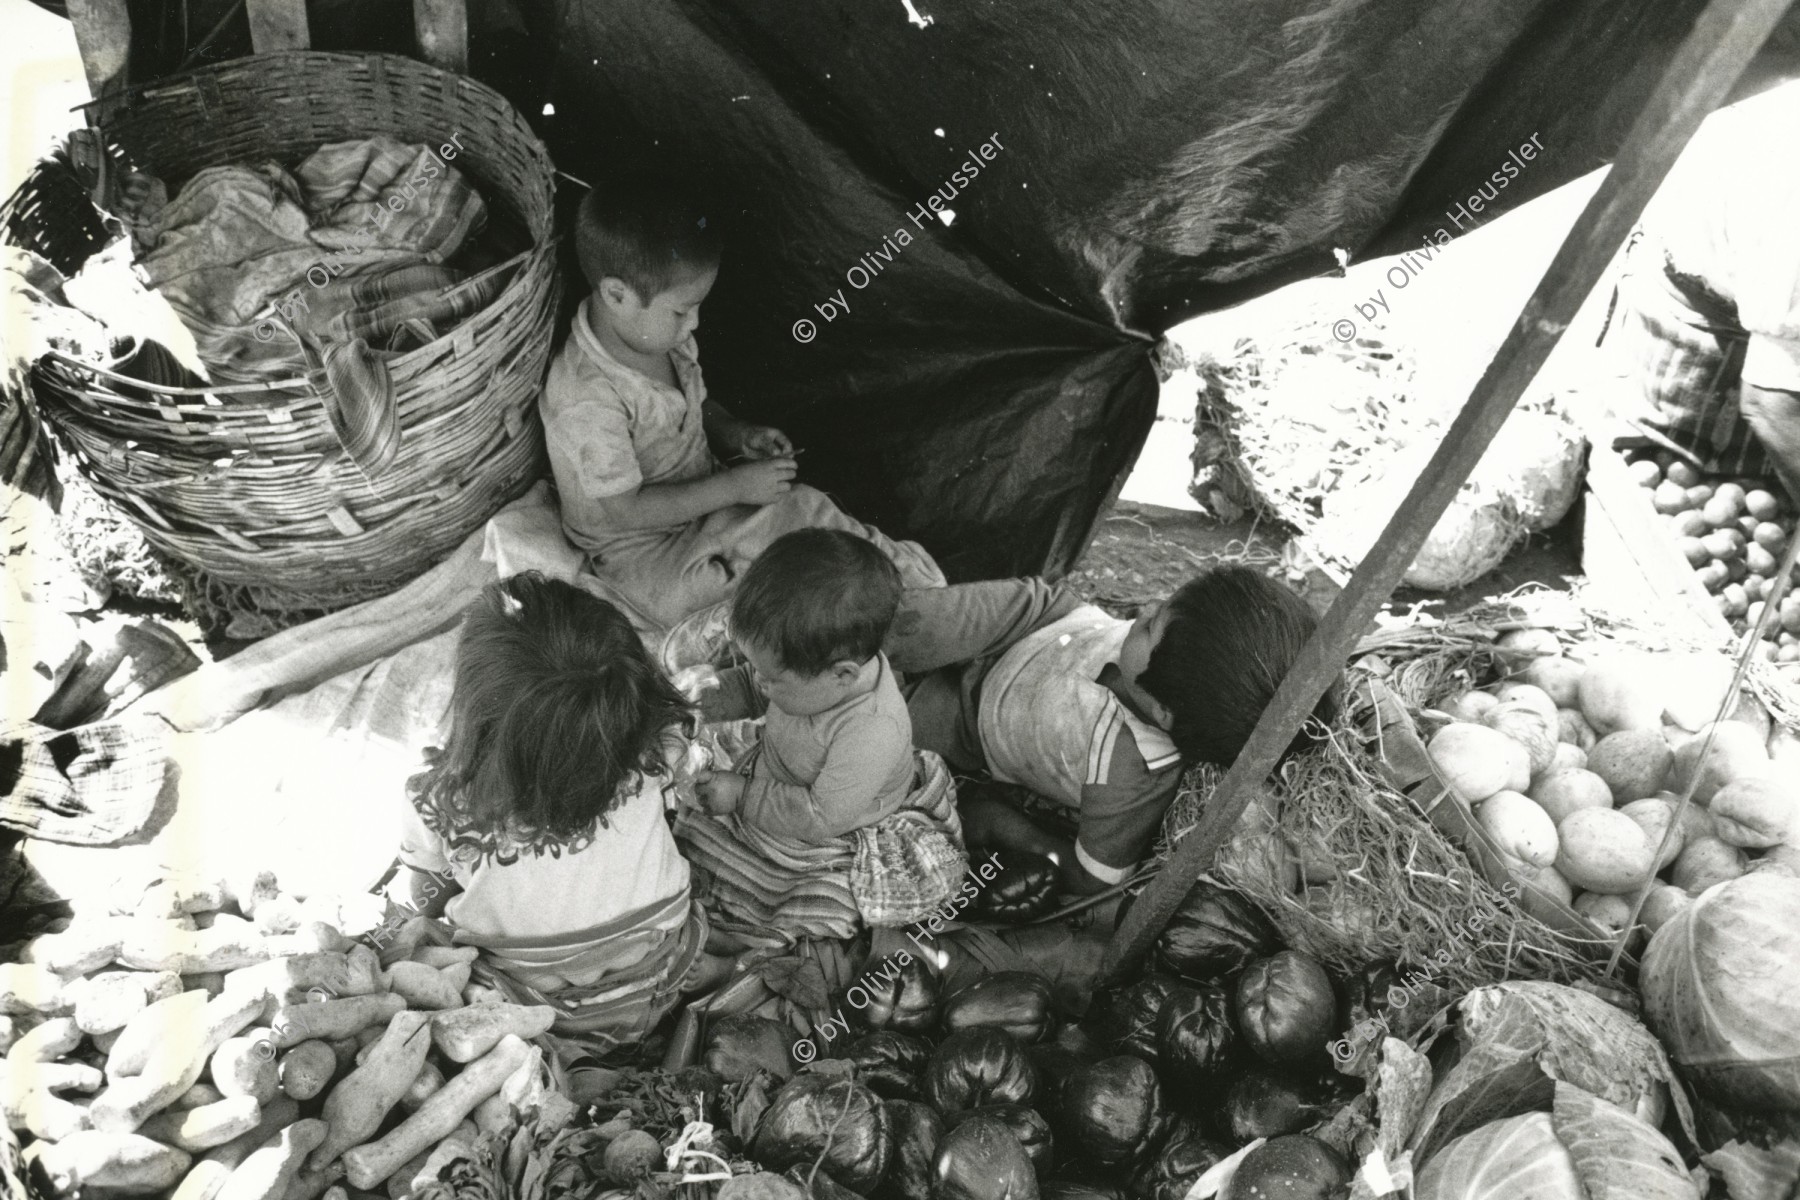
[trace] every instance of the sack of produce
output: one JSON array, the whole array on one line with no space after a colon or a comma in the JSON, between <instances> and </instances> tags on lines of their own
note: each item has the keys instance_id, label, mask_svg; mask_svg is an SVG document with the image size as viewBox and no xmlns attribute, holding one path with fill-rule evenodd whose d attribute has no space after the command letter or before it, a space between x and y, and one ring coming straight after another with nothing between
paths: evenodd
<instances>
[{"instance_id":1,"label":"sack of produce","mask_svg":"<svg viewBox=\"0 0 1800 1200\"><path fill-rule=\"evenodd\" d=\"M924 1104L906 1100L886 1101L893 1141L893 1149L887 1171L873 1194L879 1200L931 1200L932 1173L938 1145L945 1130L939 1116Z\"/></svg>"},{"instance_id":2,"label":"sack of produce","mask_svg":"<svg viewBox=\"0 0 1800 1200\"><path fill-rule=\"evenodd\" d=\"M1303 1134L1292 1134L1274 1138L1251 1152L1239 1163L1224 1196L1224 1200L1262 1200L1269 1197L1281 1197L1285 1200L1334 1200L1352 1180L1351 1166L1342 1155L1322 1142Z\"/></svg>"},{"instance_id":3,"label":"sack of produce","mask_svg":"<svg viewBox=\"0 0 1800 1200\"><path fill-rule=\"evenodd\" d=\"M1145 1162L1134 1177L1131 1190L1136 1200L1184 1200L1196 1179L1232 1153L1231 1148L1204 1135L1197 1121L1186 1116L1176 1118L1160 1150Z\"/></svg>"},{"instance_id":4,"label":"sack of produce","mask_svg":"<svg viewBox=\"0 0 1800 1200\"><path fill-rule=\"evenodd\" d=\"M928 1102L943 1116L988 1104L1010 1103L1030 1104L1035 1097L1036 1073L1022 1043L1003 1030L978 1026L950 1035L932 1054L924 1074L924 1091Z\"/></svg>"},{"instance_id":5,"label":"sack of produce","mask_svg":"<svg viewBox=\"0 0 1800 1200\"><path fill-rule=\"evenodd\" d=\"M940 982L937 975L926 965L922 957L907 956L895 974L875 973L863 982L871 1000L861 1011L863 1020L870 1029L912 1033L926 1033L936 1026L939 1014Z\"/></svg>"},{"instance_id":6,"label":"sack of produce","mask_svg":"<svg viewBox=\"0 0 1800 1200\"><path fill-rule=\"evenodd\" d=\"M1232 1080L1217 1111L1216 1125L1237 1145L1259 1138L1272 1138L1306 1129L1329 1117L1335 1108L1329 1089L1316 1077L1292 1074L1262 1066L1254 1066L1240 1072Z\"/></svg>"},{"instance_id":7,"label":"sack of produce","mask_svg":"<svg viewBox=\"0 0 1800 1200\"><path fill-rule=\"evenodd\" d=\"M822 1169L847 1188L865 1195L880 1180L892 1153L892 1137L887 1109L871 1090L854 1081L809 1074L790 1080L775 1095L759 1120L752 1145L753 1156L766 1166L781 1169L797 1163L809 1164L822 1159Z\"/></svg>"},{"instance_id":8,"label":"sack of produce","mask_svg":"<svg viewBox=\"0 0 1800 1200\"><path fill-rule=\"evenodd\" d=\"M1038 1200L1039 1190L1031 1160L1007 1125L990 1117L970 1120L945 1134L937 1148L933 1172L933 1200Z\"/></svg>"},{"instance_id":9,"label":"sack of produce","mask_svg":"<svg viewBox=\"0 0 1800 1200\"><path fill-rule=\"evenodd\" d=\"M1066 1157L1073 1162L1134 1167L1154 1149L1165 1131L1166 1118L1156 1072L1145 1060L1129 1055L1119 1055L1079 1069L1065 1082L1056 1114L1056 1129Z\"/></svg>"},{"instance_id":10,"label":"sack of produce","mask_svg":"<svg viewBox=\"0 0 1800 1200\"><path fill-rule=\"evenodd\" d=\"M1654 1128L1634 1116L1571 1085L1556 1082L1551 1112L1533 1112L1494 1121L1454 1139L1415 1168L1415 1200L1658 1200L1700 1200L1675 1148Z\"/></svg>"},{"instance_id":11,"label":"sack of produce","mask_svg":"<svg viewBox=\"0 0 1800 1200\"><path fill-rule=\"evenodd\" d=\"M1250 964L1238 981L1234 1000L1238 1028L1250 1049L1266 1062L1278 1065L1324 1063L1327 1044L1338 1028L1338 1001L1330 978L1319 962L1300 952L1288 950Z\"/></svg>"},{"instance_id":12,"label":"sack of produce","mask_svg":"<svg viewBox=\"0 0 1800 1200\"><path fill-rule=\"evenodd\" d=\"M1756 872L1711 888L1657 930L1644 956L1640 977L1647 1021L1691 1083L1717 1101L1728 1106L1800 1112L1800 880L1769 872Z\"/></svg>"},{"instance_id":13,"label":"sack of produce","mask_svg":"<svg viewBox=\"0 0 1800 1200\"><path fill-rule=\"evenodd\" d=\"M1036 1109L1018 1104L997 1104L983 1106L950 1115L945 1121L946 1129L954 1129L971 1119L985 1117L1000 1121L1012 1131L1029 1158L1040 1177L1048 1174L1053 1162L1054 1141L1051 1129L1047 1121Z\"/></svg>"},{"instance_id":14,"label":"sack of produce","mask_svg":"<svg viewBox=\"0 0 1800 1200\"><path fill-rule=\"evenodd\" d=\"M979 893L972 907L976 916L1006 923L1022 923L1044 915L1055 907L1058 879L1058 865L1046 856L1019 851L1008 851L999 873L990 881L977 881Z\"/></svg>"},{"instance_id":15,"label":"sack of produce","mask_svg":"<svg viewBox=\"0 0 1800 1200\"><path fill-rule=\"evenodd\" d=\"M1151 1060L1156 1054L1156 1030L1161 1008L1168 996L1182 986L1179 980L1166 975L1148 974L1134 981L1098 994L1087 1021L1099 1038L1123 1051Z\"/></svg>"},{"instance_id":16,"label":"sack of produce","mask_svg":"<svg viewBox=\"0 0 1800 1200\"><path fill-rule=\"evenodd\" d=\"M1169 971L1193 983L1217 983L1240 971L1253 960L1273 953L1282 947L1277 933L1256 907L1236 892L1202 881L1193 887L1170 918L1156 942L1157 961Z\"/></svg>"},{"instance_id":17,"label":"sack of produce","mask_svg":"<svg viewBox=\"0 0 1800 1200\"><path fill-rule=\"evenodd\" d=\"M717 1022L709 1032L703 1061L707 1067L729 1082L741 1082L763 1069L782 1081L794 1074L793 1029L787 1025L764 1017L737 1015L726 1017Z\"/></svg>"},{"instance_id":18,"label":"sack of produce","mask_svg":"<svg viewBox=\"0 0 1800 1200\"><path fill-rule=\"evenodd\" d=\"M963 988L943 1001L942 1021L945 1031L953 1033L966 1028L987 1027L1003 1029L1025 1043L1041 1041L1050 1031L1054 1020L1049 982L1034 974L1018 971L1005 971L986 976Z\"/></svg>"},{"instance_id":19,"label":"sack of produce","mask_svg":"<svg viewBox=\"0 0 1800 1200\"><path fill-rule=\"evenodd\" d=\"M1587 442L1575 426L1557 414L1517 409L1507 418L1470 477L1493 493L1511 497L1526 531L1536 533L1551 529L1567 515L1580 491Z\"/></svg>"},{"instance_id":20,"label":"sack of produce","mask_svg":"<svg viewBox=\"0 0 1800 1200\"><path fill-rule=\"evenodd\" d=\"M1452 591L1496 569L1527 531L1515 498L1473 480L1464 484L1427 537L1402 579L1404 585L1430 591ZM1406 498L1418 476L1419 462L1398 462L1383 475L1356 486L1332 493L1324 503L1324 517L1314 536L1325 553L1348 562L1360 562Z\"/></svg>"},{"instance_id":21,"label":"sack of produce","mask_svg":"<svg viewBox=\"0 0 1800 1200\"><path fill-rule=\"evenodd\" d=\"M916 1100L921 1098L919 1077L930 1056L930 1046L919 1038L889 1031L878 1031L858 1038L844 1047L842 1056L855 1067L857 1080L885 1099Z\"/></svg>"},{"instance_id":22,"label":"sack of produce","mask_svg":"<svg viewBox=\"0 0 1800 1200\"><path fill-rule=\"evenodd\" d=\"M1238 1060L1240 1040L1233 1024L1231 996L1222 988L1210 986L1180 989L1168 996L1159 1015L1157 1037L1157 1061L1170 1088L1171 1098L1182 1107L1196 1107L1212 1094Z\"/></svg>"}]
</instances>

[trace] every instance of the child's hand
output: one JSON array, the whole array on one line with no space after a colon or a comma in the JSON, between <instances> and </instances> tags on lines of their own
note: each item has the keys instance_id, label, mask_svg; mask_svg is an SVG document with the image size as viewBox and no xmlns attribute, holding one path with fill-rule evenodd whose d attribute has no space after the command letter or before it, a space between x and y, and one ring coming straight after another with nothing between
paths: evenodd
<instances>
[{"instance_id":1,"label":"child's hand","mask_svg":"<svg viewBox=\"0 0 1800 1200\"><path fill-rule=\"evenodd\" d=\"M703 773L695 782L696 795L707 812L715 816L728 814L736 811L745 786L745 777L734 772L715 772Z\"/></svg>"},{"instance_id":2,"label":"child's hand","mask_svg":"<svg viewBox=\"0 0 1800 1200\"><path fill-rule=\"evenodd\" d=\"M783 431L773 427L744 423L737 432L737 453L748 459L761 460L780 458L792 458L795 452L791 441Z\"/></svg>"},{"instance_id":3,"label":"child's hand","mask_svg":"<svg viewBox=\"0 0 1800 1200\"><path fill-rule=\"evenodd\" d=\"M797 473L797 461L790 457L779 457L759 460L734 467L728 472L735 485L738 502L761 507L774 502L791 489L791 482Z\"/></svg>"}]
</instances>

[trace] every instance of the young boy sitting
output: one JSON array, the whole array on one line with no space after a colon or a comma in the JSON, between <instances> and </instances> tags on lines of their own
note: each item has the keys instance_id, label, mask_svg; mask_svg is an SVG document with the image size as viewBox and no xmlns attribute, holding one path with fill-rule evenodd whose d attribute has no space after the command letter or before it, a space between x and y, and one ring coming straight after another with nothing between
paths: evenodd
<instances>
[{"instance_id":1,"label":"young boy sitting","mask_svg":"<svg viewBox=\"0 0 1800 1200\"><path fill-rule=\"evenodd\" d=\"M944 578L929 555L915 543L897 543L841 512L827 496L795 481L795 449L782 431L740 420L705 395L694 337L702 304L718 273L721 251L718 224L664 184L608 182L583 199L576 222L576 253L591 291L574 318L569 340L553 363L539 404L566 534L588 557L596 573L645 625L664 628L728 597L741 571L775 538L796 528L821 527L844 530L870 540L897 563L908 586L941 587Z\"/></svg>"},{"instance_id":2,"label":"young boy sitting","mask_svg":"<svg viewBox=\"0 0 1800 1200\"><path fill-rule=\"evenodd\" d=\"M765 729L747 764L701 777L695 791L711 820L688 815L675 830L695 871L697 893L739 920L802 935L840 937L853 933L859 919L874 923L912 919L912 910L927 911L961 883L964 862L948 773L936 757L915 754L906 702L881 647L902 593L898 571L870 542L845 532L814 529L791 533L774 542L749 569L732 601L731 630L749 665L722 673L719 688L702 693L701 717L708 722L765 716ZM880 861L883 878L858 877Z\"/></svg>"},{"instance_id":3,"label":"young boy sitting","mask_svg":"<svg viewBox=\"0 0 1800 1200\"><path fill-rule=\"evenodd\" d=\"M1044 853L1059 863L1064 889L1092 893L1124 880L1151 848L1187 764L1233 762L1317 621L1300 595L1250 569L1226 568L1199 576L1131 621L1120 620L1039 579L1005 580L906 593L885 650L908 679L905 690L917 745L938 752L957 770L988 770L996 779L1021 785L1073 813L1080 832L1071 845L998 801L964 800L962 817L970 845ZM1328 723L1338 710L1334 688L1315 708L1315 719Z\"/></svg>"}]
</instances>

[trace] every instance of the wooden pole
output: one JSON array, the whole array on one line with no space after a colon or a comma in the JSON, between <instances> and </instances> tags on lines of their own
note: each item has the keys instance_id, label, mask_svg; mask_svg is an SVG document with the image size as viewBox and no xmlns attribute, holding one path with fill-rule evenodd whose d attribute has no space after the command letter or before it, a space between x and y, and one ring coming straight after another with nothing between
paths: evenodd
<instances>
[{"instance_id":1,"label":"wooden pole","mask_svg":"<svg viewBox=\"0 0 1800 1200\"><path fill-rule=\"evenodd\" d=\"M93 101L108 103L125 88L128 78L131 26L126 0L69 0L66 11L73 29Z\"/></svg>"},{"instance_id":2,"label":"wooden pole","mask_svg":"<svg viewBox=\"0 0 1800 1200\"><path fill-rule=\"evenodd\" d=\"M1788 0L1712 0L1696 21L1625 140L1612 170L1582 213L1410 493L1300 653L1194 829L1132 907L1102 966L1102 980L1114 980L1141 958L1229 834L1364 632L1607 266L1678 155L1706 115L1718 106L1788 7Z\"/></svg>"},{"instance_id":3,"label":"wooden pole","mask_svg":"<svg viewBox=\"0 0 1800 1200\"><path fill-rule=\"evenodd\" d=\"M246 9L251 36L253 53L260 54L286 50L302 50L310 48L310 30L305 0L247 0Z\"/></svg>"},{"instance_id":4,"label":"wooden pole","mask_svg":"<svg viewBox=\"0 0 1800 1200\"><path fill-rule=\"evenodd\" d=\"M468 63L467 0L412 0L416 37L421 57L433 66L458 74L467 74Z\"/></svg>"}]
</instances>

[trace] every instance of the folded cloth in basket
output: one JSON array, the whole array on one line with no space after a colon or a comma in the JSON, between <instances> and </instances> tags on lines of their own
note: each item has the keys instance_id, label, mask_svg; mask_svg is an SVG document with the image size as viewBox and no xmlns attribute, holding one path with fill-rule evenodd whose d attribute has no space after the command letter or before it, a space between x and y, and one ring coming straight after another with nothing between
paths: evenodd
<instances>
[{"instance_id":1,"label":"folded cloth in basket","mask_svg":"<svg viewBox=\"0 0 1800 1200\"><path fill-rule=\"evenodd\" d=\"M444 265L485 222L485 202L464 177L427 148L379 137L323 146L290 173L274 163L209 168L198 173L162 211L158 236L140 266L187 327L214 383L276 382L305 376L325 401L344 446L365 470L377 471L390 461L398 445L397 417L384 358L431 342L496 299L515 267L507 262L471 277Z\"/></svg>"},{"instance_id":2,"label":"folded cloth in basket","mask_svg":"<svg viewBox=\"0 0 1800 1200\"><path fill-rule=\"evenodd\" d=\"M797 937L848 938L864 925L898 928L937 910L960 885L967 870L952 776L940 756L921 750L915 785L903 808L874 825L824 843L808 844L762 831L732 815L716 816L692 810L679 814L673 831L691 867L695 897L726 917Z\"/></svg>"}]
</instances>

